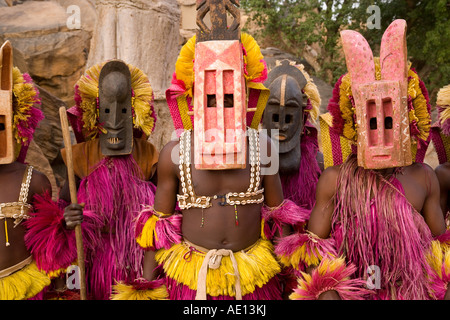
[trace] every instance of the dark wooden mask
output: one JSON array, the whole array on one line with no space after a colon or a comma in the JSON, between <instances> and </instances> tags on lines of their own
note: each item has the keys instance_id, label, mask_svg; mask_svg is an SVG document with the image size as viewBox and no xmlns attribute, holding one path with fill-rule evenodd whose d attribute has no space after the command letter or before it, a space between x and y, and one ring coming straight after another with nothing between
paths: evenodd
<instances>
[{"instance_id":1,"label":"dark wooden mask","mask_svg":"<svg viewBox=\"0 0 450 320\"><path fill-rule=\"evenodd\" d=\"M285 174L294 173L298 171L300 164L300 159L301 155L300 144L301 134L303 130L304 122L303 111L306 104L306 99L303 94L302 91L307 82L302 72L287 60L283 60L280 65L271 70L265 83L270 90L270 96L263 117L263 127L268 130L268 135L275 141L279 143L280 165L280 173ZM273 130L278 130L277 135Z\"/></svg>"},{"instance_id":2,"label":"dark wooden mask","mask_svg":"<svg viewBox=\"0 0 450 320\"><path fill-rule=\"evenodd\" d=\"M106 133L100 133L99 138L101 150L102 154L106 156L115 156L131 154L133 145L132 99L131 76L128 66L122 61L118 60L113 60L105 64L101 71L99 79L99 122L106 131Z\"/></svg>"}]
</instances>

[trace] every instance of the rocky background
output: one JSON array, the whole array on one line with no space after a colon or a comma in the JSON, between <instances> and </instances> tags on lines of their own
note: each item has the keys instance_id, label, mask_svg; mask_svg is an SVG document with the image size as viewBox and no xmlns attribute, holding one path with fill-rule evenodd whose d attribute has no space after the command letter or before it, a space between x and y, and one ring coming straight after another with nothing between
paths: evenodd
<instances>
[{"instance_id":1,"label":"rocky background","mask_svg":"<svg viewBox=\"0 0 450 320\"><path fill-rule=\"evenodd\" d=\"M55 198L66 179L66 172L60 153L63 143L58 111L61 105L68 108L74 105L73 96L73 87L85 70L95 64L113 58L121 59L138 67L146 73L155 92L155 108L158 115L158 120L154 132L149 140L159 149L170 140L173 126L169 111L166 104L164 91L169 87L177 56L181 47L195 32L195 0L25 0L0 0L0 44L9 39L14 48L14 63L23 72L28 72L38 86L42 100L42 109L45 114L45 119L35 133L35 138L29 150L27 161L49 177L52 184ZM314 71L312 66L304 59L290 55L275 48L261 48L269 68L273 67L276 61L286 58L302 63L311 75ZM322 102L321 111L324 112L332 93L332 87L321 79L313 77L321 95ZM428 161L434 168L437 164L433 150L429 150L430 156Z\"/></svg>"}]
</instances>

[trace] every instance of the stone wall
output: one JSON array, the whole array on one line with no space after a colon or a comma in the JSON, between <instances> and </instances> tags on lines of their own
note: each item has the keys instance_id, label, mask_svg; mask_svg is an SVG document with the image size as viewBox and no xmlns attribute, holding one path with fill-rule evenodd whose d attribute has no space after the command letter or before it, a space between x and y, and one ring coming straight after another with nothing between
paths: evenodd
<instances>
[{"instance_id":1,"label":"stone wall","mask_svg":"<svg viewBox=\"0 0 450 320\"><path fill-rule=\"evenodd\" d=\"M98 0L96 3L97 21L91 44L87 67L111 59L121 59L143 70L148 76L153 89L159 95L170 85L171 75L173 71L178 52L179 40L180 12L176 0L156 0L152 1L140 0Z\"/></svg>"},{"instance_id":2,"label":"stone wall","mask_svg":"<svg viewBox=\"0 0 450 320\"><path fill-rule=\"evenodd\" d=\"M173 130L173 126L165 99L165 90L169 87L176 61L182 42L180 34L181 12L176 0L156 0L152 1L138 0L97 0L95 6L97 14L97 20L91 43L90 53L88 58L87 67L113 58L120 59L138 67L147 74L155 96L155 108L158 118L154 132L149 140L159 149L170 140L170 136Z\"/></svg>"}]
</instances>

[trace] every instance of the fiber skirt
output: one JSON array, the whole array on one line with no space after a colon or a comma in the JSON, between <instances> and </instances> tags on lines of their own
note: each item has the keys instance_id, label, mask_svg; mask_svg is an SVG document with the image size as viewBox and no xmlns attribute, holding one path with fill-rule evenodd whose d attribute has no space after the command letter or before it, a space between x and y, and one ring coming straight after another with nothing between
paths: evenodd
<instances>
[{"instance_id":1,"label":"fiber skirt","mask_svg":"<svg viewBox=\"0 0 450 320\"><path fill-rule=\"evenodd\" d=\"M50 278L44 273L38 270L36 263L33 261L21 269L7 276L0 279L0 300L21 300L33 298L51 283Z\"/></svg>"},{"instance_id":2,"label":"fiber skirt","mask_svg":"<svg viewBox=\"0 0 450 320\"><path fill-rule=\"evenodd\" d=\"M274 255L272 242L260 238L255 244L245 250L234 252L234 258L237 264L237 272L235 272L232 261L231 256L223 256L220 265L215 269L208 269L206 276L206 289L207 299L236 299L236 273L240 277L240 288L243 300L282 300L282 288L278 278L281 268ZM166 278L170 300L191 300L195 299L198 283L199 273L207 253L188 242L184 241L173 245L170 249L160 249L157 253L155 259L162 269Z\"/></svg>"}]
</instances>

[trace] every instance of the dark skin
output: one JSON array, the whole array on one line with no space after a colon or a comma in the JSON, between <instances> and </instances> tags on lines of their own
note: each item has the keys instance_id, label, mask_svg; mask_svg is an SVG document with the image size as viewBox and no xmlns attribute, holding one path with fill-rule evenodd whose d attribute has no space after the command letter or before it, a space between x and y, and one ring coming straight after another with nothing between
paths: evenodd
<instances>
[{"instance_id":1,"label":"dark skin","mask_svg":"<svg viewBox=\"0 0 450 320\"><path fill-rule=\"evenodd\" d=\"M208 249L226 249L237 251L247 248L256 242L260 236L261 209L262 204L237 205L239 220L239 226L235 226L235 217L234 206L222 206L218 204L222 199L212 199L212 206L206 209L192 208L182 211L183 216L182 231L184 238L198 245ZM221 195L231 192L245 192L249 186L250 180L250 164L247 156L245 169L215 170L197 170L194 165L191 165L192 182L196 195ZM158 178L154 207L156 211L168 214L174 213L177 199L177 193L181 194L180 172L177 164L172 161L172 154L178 150L179 141L169 141L160 152L157 170ZM271 175L261 176L261 183L264 190L265 204L270 207L275 207L282 203L283 197L281 183L278 173ZM155 251L146 251L144 258L143 277L150 281L154 279L154 270L157 265L155 259ZM231 95L224 95L224 108L233 107L233 100ZM271 144L270 138L261 136L260 139L261 143L267 143L268 156L270 157ZM216 107L216 96L208 96L207 107ZM194 140L191 131L191 150L194 150ZM194 155L191 151L191 164L194 162ZM201 226L202 214L206 222ZM284 228L283 233L289 232L288 228Z\"/></svg>"},{"instance_id":2,"label":"dark skin","mask_svg":"<svg viewBox=\"0 0 450 320\"><path fill-rule=\"evenodd\" d=\"M182 230L183 236L191 242L208 249L228 249L234 251L242 250L252 245L260 238L261 226L261 210L262 204L238 205L239 226L235 226L235 219L234 206L221 206L217 203L222 199L212 200L212 207L202 210L205 221L203 228L201 224L202 208L193 208L181 211L183 215ZM250 166L247 158L247 165L245 169L218 170L197 170L191 164L192 181L194 189L197 195L221 195L230 192L246 192L250 182ZM171 154L180 141L171 141L162 149L158 163L158 185L155 196L154 210L170 215L175 211L176 194L181 193L180 174L178 165L172 162ZM273 207L280 205L283 200L283 196L279 174L261 176L266 206ZM148 280L154 280L154 269L156 265L154 251L147 251L144 260L144 270L143 277ZM267 143L270 149L270 138L261 136L261 143ZM193 139L191 137L191 150L194 150ZM194 156L191 152L191 163L194 163Z\"/></svg>"},{"instance_id":3,"label":"dark skin","mask_svg":"<svg viewBox=\"0 0 450 320\"><path fill-rule=\"evenodd\" d=\"M446 231L444 219L440 205L440 197L439 182L432 168L425 164L419 164L417 163L403 168L403 174L397 174L396 177L402 184L407 199L416 210L422 215L430 230L433 236L437 236L442 234ZM337 179L341 168L338 166L328 168L324 171L319 179L317 186L315 207L313 208L307 229L323 239L328 238L331 232L331 226L332 216L334 209L334 196L336 192ZM319 296L319 300L340 300L339 294L335 291L326 291ZM392 169L386 169L382 170L378 170L381 175L386 176L392 173ZM450 299L450 286L445 297L446 300ZM314 268L309 268L309 273Z\"/></svg>"},{"instance_id":4,"label":"dark skin","mask_svg":"<svg viewBox=\"0 0 450 320\"><path fill-rule=\"evenodd\" d=\"M82 211L84 207L84 204L80 204L74 203L76 204L70 204L66 207L64 211L64 215L65 227L70 230L74 229L76 225L80 224L83 220L83 216ZM69 203L71 200L68 181L66 181L61 190L60 194L60 198ZM75 175L75 182L78 190L81 179Z\"/></svg>"},{"instance_id":5,"label":"dark skin","mask_svg":"<svg viewBox=\"0 0 450 320\"><path fill-rule=\"evenodd\" d=\"M14 219L7 218L7 227L10 246L5 246L5 227L3 218L0 222L0 271L18 263L30 256L24 242L25 229L21 223L14 229ZM18 162L0 165L0 203L17 202L19 198L21 185L24 173L26 169L26 165ZM51 195L51 185L49 180L43 173L33 170L28 196L27 203L33 205L33 197L38 194L43 194L48 191Z\"/></svg>"},{"instance_id":6,"label":"dark skin","mask_svg":"<svg viewBox=\"0 0 450 320\"><path fill-rule=\"evenodd\" d=\"M450 200L449 196L450 186L450 165L449 161L439 165L435 168L435 172L437 176L439 182L440 188L440 203L442 211L445 217L449 210L450 206Z\"/></svg>"}]
</instances>

